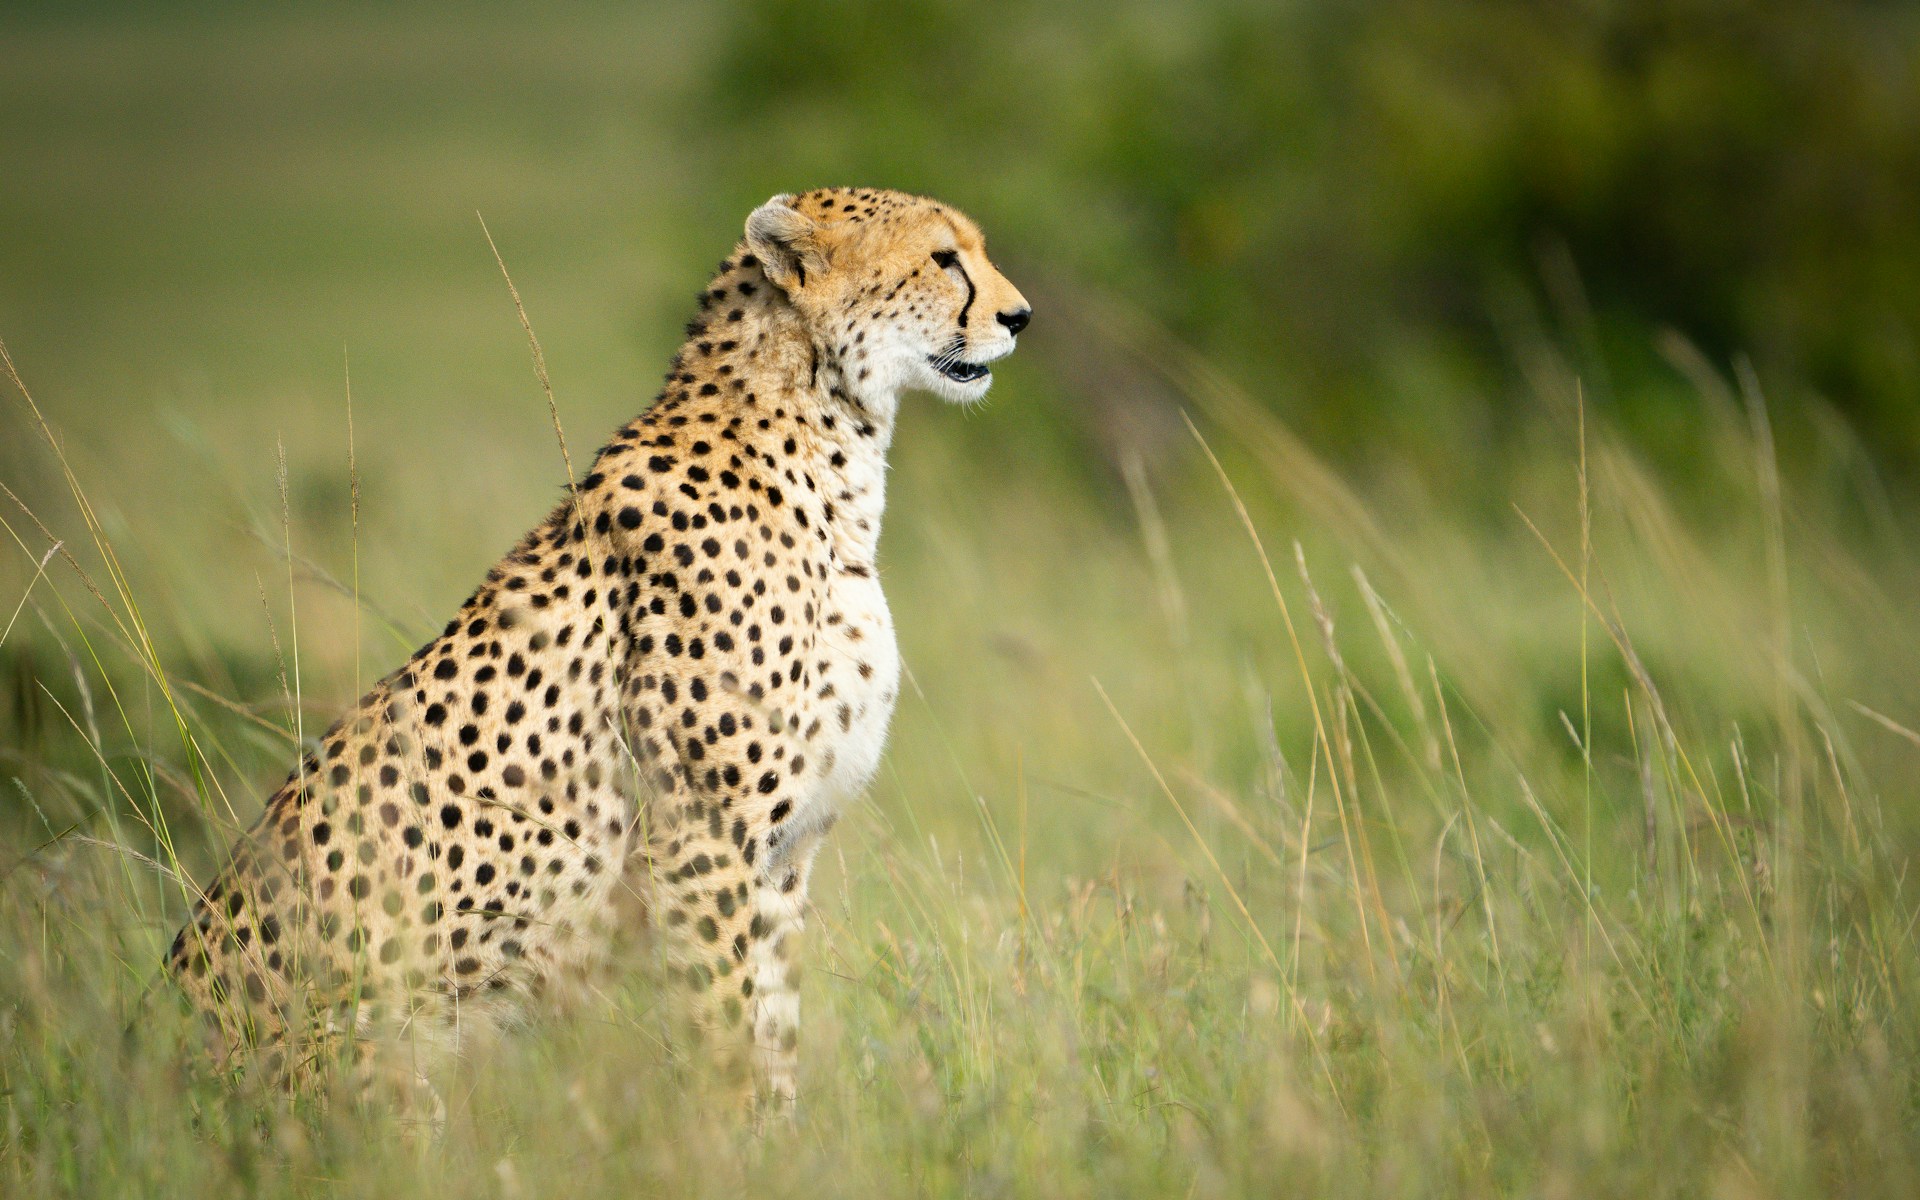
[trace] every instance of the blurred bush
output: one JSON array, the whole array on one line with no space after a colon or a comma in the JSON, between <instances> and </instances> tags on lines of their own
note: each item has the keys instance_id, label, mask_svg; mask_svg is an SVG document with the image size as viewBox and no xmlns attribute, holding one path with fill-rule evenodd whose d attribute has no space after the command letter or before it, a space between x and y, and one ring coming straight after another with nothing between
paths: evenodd
<instances>
[{"instance_id":1,"label":"blurred bush","mask_svg":"<svg viewBox=\"0 0 1920 1200\"><path fill-rule=\"evenodd\" d=\"M1655 369L1650 332L1675 326L1719 358L1740 354L1830 402L1901 466L1920 461L1920 219L1920 10L1871 0L1370 0L982 4L943 0L748 0L722 28L718 63L694 97L685 132L748 200L753 191L866 179L968 199L1018 266L1135 302L1238 373L1283 384L1262 389L1327 440L1360 439L1405 404L1421 424L1435 397L1409 395L1409 378L1498 405L1505 316L1521 311L1598 352L1594 359ZM1621 386L1617 394L1649 407L1676 390ZM1661 414L1626 412L1654 432Z\"/></svg>"}]
</instances>

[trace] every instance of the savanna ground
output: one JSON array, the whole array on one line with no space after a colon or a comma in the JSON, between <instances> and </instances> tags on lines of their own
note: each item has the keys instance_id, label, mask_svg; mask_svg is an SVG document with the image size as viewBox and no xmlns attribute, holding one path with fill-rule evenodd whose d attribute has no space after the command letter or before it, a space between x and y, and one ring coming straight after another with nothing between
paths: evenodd
<instances>
[{"instance_id":1,"label":"savanna ground","mask_svg":"<svg viewBox=\"0 0 1920 1200\"><path fill-rule=\"evenodd\" d=\"M1332 453L1282 419L1301 395L1198 350L1124 288L1050 272L1035 216L994 222L1010 183L948 184L1040 312L983 409L909 402L899 434L882 562L910 674L882 775L823 856L808 944L800 1117L755 1137L705 1124L642 964L585 1011L448 1066L445 1136L407 1139L392 1113L236 1094L196 1069L197 1030L155 988L160 953L209 869L311 732L420 642L557 493L565 468L516 314L472 211L481 208L538 330L575 461L650 396L690 297L765 192L825 180L731 177L721 196L684 185L712 153L638 118L687 88L698 54L635 58L635 45L709 45L713 30L688 14L463 30L396 18L19 30L0 87L11 140L0 205L0 329L37 411L10 381L0 428L0 675L0 1195L757 1195L1911 1195L1920 1190L1920 959L1915 958L1920 540L1903 481L1824 407L1676 334L1647 332L1621 364L1576 299L1506 321L1499 419L1432 394L1462 384L1424 357L1368 395L1396 416Z\"/></svg>"}]
</instances>

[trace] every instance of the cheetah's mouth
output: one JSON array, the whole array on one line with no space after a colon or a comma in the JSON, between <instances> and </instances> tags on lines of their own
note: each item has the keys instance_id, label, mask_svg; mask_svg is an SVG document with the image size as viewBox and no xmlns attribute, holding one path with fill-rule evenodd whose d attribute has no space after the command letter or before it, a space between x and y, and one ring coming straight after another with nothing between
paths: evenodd
<instances>
[{"instance_id":1,"label":"cheetah's mouth","mask_svg":"<svg viewBox=\"0 0 1920 1200\"><path fill-rule=\"evenodd\" d=\"M970 383L986 377L992 372L987 364L952 360L947 355L930 355L927 360L937 373L950 380L960 383Z\"/></svg>"}]
</instances>

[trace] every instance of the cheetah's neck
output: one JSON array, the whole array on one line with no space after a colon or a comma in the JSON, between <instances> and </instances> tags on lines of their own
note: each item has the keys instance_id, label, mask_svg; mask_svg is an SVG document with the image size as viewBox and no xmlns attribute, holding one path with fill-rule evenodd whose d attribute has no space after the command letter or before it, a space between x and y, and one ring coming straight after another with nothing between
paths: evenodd
<instances>
[{"instance_id":1,"label":"cheetah's neck","mask_svg":"<svg viewBox=\"0 0 1920 1200\"><path fill-rule=\"evenodd\" d=\"M688 338L674 357L658 402L625 428L603 454L603 460L669 437L679 443L712 429L712 443L727 449L726 470L763 497L771 489L826 537L840 566L861 574L873 570L884 509L886 462L898 409L898 389L852 379L832 347L812 338L778 289L766 281L758 266L734 266L731 260L701 295L701 311L687 327Z\"/></svg>"}]
</instances>

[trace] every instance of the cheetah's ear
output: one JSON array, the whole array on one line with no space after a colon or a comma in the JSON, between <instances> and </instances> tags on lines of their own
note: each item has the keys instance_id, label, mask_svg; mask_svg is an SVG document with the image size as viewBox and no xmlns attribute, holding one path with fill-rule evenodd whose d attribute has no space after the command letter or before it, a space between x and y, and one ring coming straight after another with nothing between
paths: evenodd
<instances>
[{"instance_id":1,"label":"cheetah's ear","mask_svg":"<svg viewBox=\"0 0 1920 1200\"><path fill-rule=\"evenodd\" d=\"M806 286L809 277L823 274L829 266L819 224L790 206L792 195L777 194L749 214L745 226L746 239L750 249L760 261L764 273L771 282L790 294Z\"/></svg>"}]
</instances>

